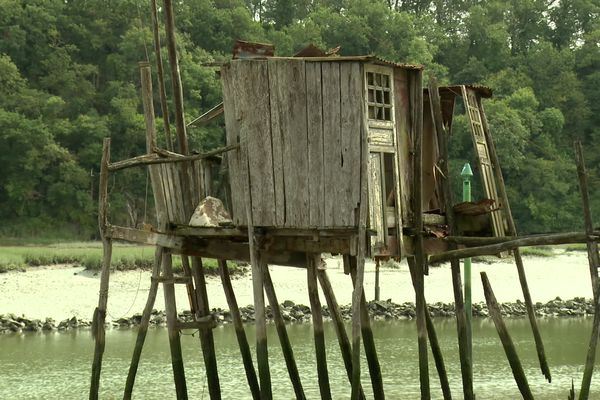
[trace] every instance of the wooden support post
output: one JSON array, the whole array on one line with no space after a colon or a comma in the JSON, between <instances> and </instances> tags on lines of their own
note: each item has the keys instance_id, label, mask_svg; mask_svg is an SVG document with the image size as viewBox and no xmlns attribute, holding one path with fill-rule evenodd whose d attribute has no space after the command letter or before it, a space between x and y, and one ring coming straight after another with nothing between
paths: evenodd
<instances>
[{"instance_id":1,"label":"wooden support post","mask_svg":"<svg viewBox=\"0 0 600 400\"><path fill-rule=\"evenodd\" d=\"M260 400L260 389L254 365L253 366L252 357L248 341L244 330L243 323L233 288L226 260L218 260L219 271L225 295L231 315L243 362L249 387L254 400Z\"/></svg>"},{"instance_id":2,"label":"wooden support post","mask_svg":"<svg viewBox=\"0 0 600 400\"><path fill-rule=\"evenodd\" d=\"M110 161L110 138L105 138L103 142L103 152L100 170L99 185L99 203L98 218L100 233L103 245L103 260L101 273L98 306L94 312L92 326L92 333L95 340L95 347L92 368L91 382L89 396L90 400L94 400L98 399L102 361L105 345L105 327L106 311L108 298L109 280L112 251L112 239L106 237L105 233L108 220L108 165Z\"/></svg>"},{"instance_id":3,"label":"wooden support post","mask_svg":"<svg viewBox=\"0 0 600 400\"><path fill-rule=\"evenodd\" d=\"M376 400L384 399L385 397L383 386L381 370L375 345L373 333L371 327L366 300L365 294L363 289L360 305L361 329L367 362L371 379L374 396ZM355 286L356 279L357 263L356 257L348 257L350 272L351 270L351 277Z\"/></svg>"},{"instance_id":4,"label":"wooden support post","mask_svg":"<svg viewBox=\"0 0 600 400\"><path fill-rule=\"evenodd\" d=\"M156 298L158 289L159 281L156 279L152 279L146 304L143 311L137 334L136 342L126 382L123 399L127 400L131 399L137 371L141 355L149 325L149 323ZM154 263L152 271L152 277L157 278L160 276L163 248L161 247L156 247Z\"/></svg>"},{"instance_id":5,"label":"wooden support post","mask_svg":"<svg viewBox=\"0 0 600 400\"><path fill-rule=\"evenodd\" d=\"M155 258L152 273L152 279L147 301L143 311L135 346L128 374L124 392L124 399L131 399L133 388L140 359L147 332L152 310L154 305L158 289L163 252L163 247L156 247ZM152 84L150 66L148 62L142 62L139 64L140 70L140 76L146 131L146 146L147 152L152 151L152 147L156 147L156 140L155 123L152 93ZM162 183L158 174L157 166L149 166L149 172L154 195L156 214L159 229L163 231L167 221L166 215L164 193L162 187Z\"/></svg>"},{"instance_id":6,"label":"wooden support post","mask_svg":"<svg viewBox=\"0 0 600 400\"><path fill-rule=\"evenodd\" d=\"M502 318L501 311L494 294L489 281L485 272L481 272L481 277L486 301L490 315L495 325L504 349L516 382L522 395L525 400L532 400L533 396L531 392L523 369L515 348Z\"/></svg>"},{"instance_id":7,"label":"wooden support post","mask_svg":"<svg viewBox=\"0 0 600 400\"><path fill-rule=\"evenodd\" d=\"M380 261L377 257L377 259L375 259L375 290L374 297L376 301L380 301Z\"/></svg>"},{"instance_id":8,"label":"wooden support post","mask_svg":"<svg viewBox=\"0 0 600 400\"><path fill-rule=\"evenodd\" d=\"M221 400L221 393L213 333L211 329L204 329L199 332L209 391L211 400ZM210 310L208 301L204 271L201 258L197 257L192 257L192 276L194 277L196 292L196 302L198 307L195 314L197 320L210 315Z\"/></svg>"},{"instance_id":9,"label":"wooden support post","mask_svg":"<svg viewBox=\"0 0 600 400\"><path fill-rule=\"evenodd\" d=\"M575 142L575 149L579 184L581 195L585 229L586 234L591 236L594 230L590 204L587 178L587 174L581 141ZM598 302L598 269L600 266L600 261L598 253L598 245L596 240L587 240L587 249L589 265L593 296L594 301Z\"/></svg>"},{"instance_id":10,"label":"wooden support post","mask_svg":"<svg viewBox=\"0 0 600 400\"><path fill-rule=\"evenodd\" d=\"M428 310L426 310L426 317L428 338L434 359L439 378L444 400L451 400L452 398L447 374L443 357L431 316Z\"/></svg>"},{"instance_id":11,"label":"wooden support post","mask_svg":"<svg viewBox=\"0 0 600 400\"><path fill-rule=\"evenodd\" d=\"M319 297L317 278L317 270L321 262L321 258L320 254L313 254L307 253L307 282L309 298L311 309L317 367L318 379L321 397L323 399L332 399L327 365L326 350L321 305Z\"/></svg>"},{"instance_id":12,"label":"wooden support post","mask_svg":"<svg viewBox=\"0 0 600 400\"><path fill-rule=\"evenodd\" d=\"M427 341L427 330L425 314L424 289L424 279L423 275L427 274L426 260L423 243L423 213L422 198L423 184L422 173L423 113L422 71L416 71L413 76L412 86L414 90L413 119L413 195L412 202L414 237L414 257L408 259L409 265L415 274L416 310L419 356L421 399L430 399Z\"/></svg>"},{"instance_id":13,"label":"wooden support post","mask_svg":"<svg viewBox=\"0 0 600 400\"><path fill-rule=\"evenodd\" d=\"M350 342L348 338L340 311L331 283L325 270L319 269L317 271L319 281L323 292L325 296L331 318L333 322L340 349L349 381L352 382L352 352ZM365 398L363 393L361 393L360 398L362 400ZM344 256L345 259L348 256Z\"/></svg>"},{"instance_id":14,"label":"wooden support post","mask_svg":"<svg viewBox=\"0 0 600 400\"><path fill-rule=\"evenodd\" d=\"M598 251L598 246L596 240L588 240L587 245L588 259L594 299L595 312L591 335L586 360L579 398L581 400L587 400L589 397L590 386L595 362L596 351L600 327L600 300L598 296L599 289L598 284L598 267L600 267L600 261ZM579 183L582 200L583 211L586 234L590 236L593 232L593 223L590 205L586 170L582 147L580 142L575 142L575 148Z\"/></svg>"},{"instance_id":15,"label":"wooden support post","mask_svg":"<svg viewBox=\"0 0 600 400\"><path fill-rule=\"evenodd\" d=\"M526 308L534 339L539 362L541 370L546 379L551 383L551 374L546 357L544 347L535 316L535 312L529 289L522 258L519 249L516 248L513 253ZM487 119L484 112L483 105L479 96L477 99L479 109L481 113L481 117L482 126L488 146L489 154L495 174L497 186L504 211L508 227L508 234L512 236L517 236L516 226L513 218L499 161L496 151L494 142L488 126Z\"/></svg>"},{"instance_id":16,"label":"wooden support post","mask_svg":"<svg viewBox=\"0 0 600 400\"><path fill-rule=\"evenodd\" d=\"M182 354L179 330L177 328L177 317L178 319L176 304L174 282L163 282L163 286L165 305L165 310L170 348L172 365L177 396L178 399L186 399L188 398L186 381ZM173 279L172 262L172 255L164 248L162 261L163 271L163 276L168 279Z\"/></svg>"},{"instance_id":17,"label":"wooden support post","mask_svg":"<svg viewBox=\"0 0 600 400\"><path fill-rule=\"evenodd\" d=\"M457 331L459 350L459 354L463 387L463 395L465 400L474 400L473 385L472 362L469 352L466 317L464 307L464 303L460 265L459 260L451 260L451 272L454 298L455 302L455 312L457 323ZM456 234L456 227L449 178L448 136L445 128L443 122L441 103L438 87L436 80L432 78L429 83L428 90L431 106L432 117L438 141L440 159L438 162L441 172L442 180L442 189L447 223L450 228L452 234ZM456 244L451 244L450 248L456 248Z\"/></svg>"},{"instance_id":18,"label":"wooden support post","mask_svg":"<svg viewBox=\"0 0 600 400\"><path fill-rule=\"evenodd\" d=\"M358 228L356 262L357 262L355 284L352 296L352 357L353 373L351 385L351 400L356 400L360 398L362 392L361 385L360 351L361 331L361 318L360 314L361 300L364 296L364 269L367 246L367 239L366 235L368 208L368 170L369 166L368 123L367 114L361 101L363 121L360 132L360 153L361 157L360 172L360 202L357 211Z\"/></svg>"},{"instance_id":19,"label":"wooden support post","mask_svg":"<svg viewBox=\"0 0 600 400\"><path fill-rule=\"evenodd\" d=\"M306 399L298 370L293 351L282 314L268 267L265 265L263 272L264 287L266 295L270 304L272 313L285 361L289 376L297 399Z\"/></svg>"},{"instance_id":20,"label":"wooden support post","mask_svg":"<svg viewBox=\"0 0 600 400\"><path fill-rule=\"evenodd\" d=\"M177 54L175 31L175 21L172 0L164 0L165 23L166 39L171 73L175 111L175 118L176 128L179 150L181 154L187 155L189 152L185 121L184 118L183 92L179 64Z\"/></svg>"},{"instance_id":21,"label":"wooden support post","mask_svg":"<svg viewBox=\"0 0 600 400\"><path fill-rule=\"evenodd\" d=\"M173 146L170 128L170 120L165 88L163 64L162 60L160 38L159 29L156 0L151 0L151 10L153 30L154 45L157 67L157 72L159 87L160 102L165 133L166 146L169 151L173 151Z\"/></svg>"}]
</instances>

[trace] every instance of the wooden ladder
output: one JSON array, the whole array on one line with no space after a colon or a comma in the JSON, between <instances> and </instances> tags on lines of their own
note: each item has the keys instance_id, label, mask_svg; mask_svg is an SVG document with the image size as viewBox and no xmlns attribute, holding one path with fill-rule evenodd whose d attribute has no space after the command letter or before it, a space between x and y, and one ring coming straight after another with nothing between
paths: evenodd
<instances>
[{"instance_id":1,"label":"wooden ladder","mask_svg":"<svg viewBox=\"0 0 600 400\"><path fill-rule=\"evenodd\" d=\"M489 146L486 139L483 122L484 117L480 108L476 92L471 88L465 86L461 86L462 94L465 110L469 123L478 164L481 176L485 197L494 200L495 208L500 208L491 214L493 234L497 237L505 236L505 225L502 213L504 207L501 203L498 193L494 173L493 166L490 160Z\"/></svg>"}]
</instances>

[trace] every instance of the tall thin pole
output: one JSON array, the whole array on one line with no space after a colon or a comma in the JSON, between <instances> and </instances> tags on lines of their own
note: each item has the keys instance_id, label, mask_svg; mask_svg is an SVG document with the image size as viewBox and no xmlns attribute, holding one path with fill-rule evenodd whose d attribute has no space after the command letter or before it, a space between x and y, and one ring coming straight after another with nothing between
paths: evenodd
<instances>
[{"instance_id":1,"label":"tall thin pole","mask_svg":"<svg viewBox=\"0 0 600 400\"><path fill-rule=\"evenodd\" d=\"M162 60L160 39L156 0L151 0L151 10L153 27L154 43L157 68L157 72L159 87L159 91L162 115L163 119L167 149L173 152L173 145L171 136L169 112L167 103L164 76L163 64Z\"/></svg>"},{"instance_id":2,"label":"tall thin pole","mask_svg":"<svg viewBox=\"0 0 600 400\"><path fill-rule=\"evenodd\" d=\"M469 361L472 369L473 356L472 355L472 305L471 274L471 258L469 257L464 259L464 286L465 306L465 310L467 325L466 324L467 332L467 337L469 357ZM463 201L467 202L471 202L471 180L473 173L469 163L466 163L463 168L461 174L463 178Z\"/></svg>"},{"instance_id":3,"label":"tall thin pole","mask_svg":"<svg viewBox=\"0 0 600 400\"><path fill-rule=\"evenodd\" d=\"M431 108L432 116L436 130L440 155L439 166L442 173L442 188L446 218L447 223L452 234L456 236L456 229L449 178L448 135L443 123L441 103L437 81L432 77L429 83L428 91L431 104ZM472 371L467 342L466 325L466 320L464 310L464 303L460 269L460 264L458 260L451 260L451 274L456 314L458 343L463 387L463 395L466 400L474 400L472 375ZM450 249L456 249L456 244L450 242Z\"/></svg>"},{"instance_id":4,"label":"tall thin pole","mask_svg":"<svg viewBox=\"0 0 600 400\"><path fill-rule=\"evenodd\" d=\"M177 54L175 32L175 21L172 0L164 0L165 14L165 24L167 45L172 79L173 93L175 109L175 119L179 150L181 154L187 155L189 152L185 121L184 120L184 115L183 92L179 64Z\"/></svg>"}]
</instances>

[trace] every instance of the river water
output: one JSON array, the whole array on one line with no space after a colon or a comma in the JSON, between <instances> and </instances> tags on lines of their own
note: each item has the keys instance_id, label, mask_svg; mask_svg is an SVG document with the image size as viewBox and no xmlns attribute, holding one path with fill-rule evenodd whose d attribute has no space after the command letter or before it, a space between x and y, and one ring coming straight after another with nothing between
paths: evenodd
<instances>
[{"instance_id":1,"label":"river water","mask_svg":"<svg viewBox=\"0 0 600 400\"><path fill-rule=\"evenodd\" d=\"M94 342L89 331L74 331L0 336L0 399L87 399ZM541 399L566 399L573 378L577 389L580 383L592 322L591 318L547 318L539 321L553 377L552 384L546 383L540 371L527 319L507 319L507 325L516 346L535 397ZM418 399L419 393L415 321L374 322L374 333L388 399ZM474 378L475 391L479 399L519 399L519 394L492 322L488 319L475 319L473 328ZM171 371L167 333L165 328L152 328L148 334L133 396L139 399L175 399L175 392ZM107 331L107 343L102 373L101 399L117 399L121 397L136 334L135 330L114 330ZM214 329L223 399L250 399L233 327L225 326ZM319 398L312 338L312 326L308 323L287 326L308 400ZM182 339L188 388L191 398L200 399L208 397L198 336L184 335ZM435 324L445 359L454 398L462 398L454 319L435 319ZM349 399L349 387L332 324L326 322L325 326L331 386L334 399ZM277 400L294 398L273 324L268 326L268 335L274 396ZM441 398L435 367L431 360L430 371L433 399ZM365 393L371 394L366 362L362 362ZM592 398L600 398L600 378L592 381ZM247 331L250 344L255 340L253 326L248 325Z\"/></svg>"}]
</instances>

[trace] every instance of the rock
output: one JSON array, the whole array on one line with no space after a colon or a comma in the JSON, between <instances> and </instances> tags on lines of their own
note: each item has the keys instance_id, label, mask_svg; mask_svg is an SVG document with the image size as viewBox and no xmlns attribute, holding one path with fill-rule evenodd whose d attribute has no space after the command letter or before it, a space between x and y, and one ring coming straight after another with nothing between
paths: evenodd
<instances>
[{"instance_id":1,"label":"rock","mask_svg":"<svg viewBox=\"0 0 600 400\"><path fill-rule=\"evenodd\" d=\"M286 308L290 308L296 305L295 304L293 301L289 300L285 300L282 304L282 306Z\"/></svg>"},{"instance_id":2,"label":"rock","mask_svg":"<svg viewBox=\"0 0 600 400\"><path fill-rule=\"evenodd\" d=\"M220 199L209 196L202 200L194 212L189 222L189 226L209 227L228 226L234 224Z\"/></svg>"}]
</instances>

